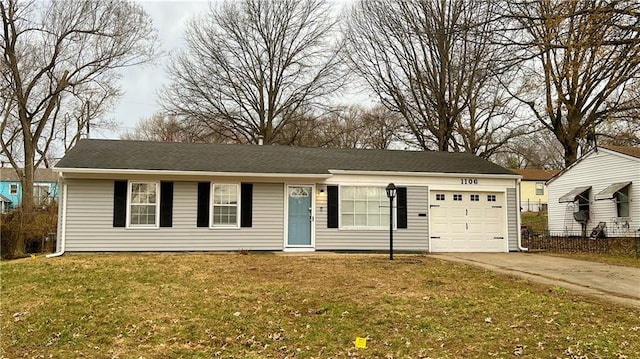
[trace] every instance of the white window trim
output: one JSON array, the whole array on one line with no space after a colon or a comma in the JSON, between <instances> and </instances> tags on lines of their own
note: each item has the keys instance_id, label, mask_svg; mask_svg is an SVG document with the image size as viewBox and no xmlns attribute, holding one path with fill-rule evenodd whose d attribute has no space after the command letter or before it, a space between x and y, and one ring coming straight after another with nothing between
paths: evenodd
<instances>
[{"instance_id":1,"label":"white window trim","mask_svg":"<svg viewBox=\"0 0 640 359\"><path fill-rule=\"evenodd\" d=\"M545 194L545 189L544 182L537 181L536 183L535 181L534 191L535 189L535 195L538 196L544 196ZM539 184L543 185L542 186L540 189L542 193L538 193L539 188L538 187Z\"/></svg>"},{"instance_id":2,"label":"white window trim","mask_svg":"<svg viewBox=\"0 0 640 359\"><path fill-rule=\"evenodd\" d=\"M17 183L13 183L9 185L9 194L12 195L17 195L19 191L19 185ZM12 187L15 186L15 191L12 191Z\"/></svg>"},{"instance_id":3,"label":"white window trim","mask_svg":"<svg viewBox=\"0 0 640 359\"><path fill-rule=\"evenodd\" d=\"M240 191L241 189L239 183L218 183L210 182L210 190L209 213L209 229L240 229L241 205L241 195ZM216 185L221 186L236 186L236 201L237 205L236 216L236 225L219 225L221 224L214 225L213 221L214 211L214 194Z\"/></svg>"},{"instance_id":4,"label":"white window trim","mask_svg":"<svg viewBox=\"0 0 640 359\"><path fill-rule=\"evenodd\" d=\"M138 180L134 181L128 181L127 192L126 220L126 229L133 229L137 230L142 229L159 229L160 215L160 181L151 181ZM133 184L141 184L139 183L150 184L154 184L156 187L155 220L156 220L154 225L149 225L131 224L131 200L132 188Z\"/></svg>"},{"instance_id":5,"label":"white window trim","mask_svg":"<svg viewBox=\"0 0 640 359\"><path fill-rule=\"evenodd\" d=\"M618 199L619 193L616 193L614 197L613 196L616 214L616 218L618 219L622 219L631 218L632 211L631 200L630 196L629 195L629 191L627 188L627 196L626 194L627 199L625 203L627 203L627 207L628 215L626 216L620 216L619 205L621 203Z\"/></svg>"},{"instance_id":6,"label":"white window trim","mask_svg":"<svg viewBox=\"0 0 640 359\"><path fill-rule=\"evenodd\" d=\"M338 229L350 231L350 230L361 231L389 231L389 225L379 226L344 226L342 222L342 191L344 187L377 187L385 189L386 185L374 184L364 184L360 185L339 185L338 202ZM397 196L393 200L392 208L393 214L393 229L396 230L397 228ZM388 204L388 197L386 197Z\"/></svg>"},{"instance_id":7,"label":"white window trim","mask_svg":"<svg viewBox=\"0 0 640 359\"><path fill-rule=\"evenodd\" d=\"M51 184L47 183L37 183L37 182L33 184L33 196L34 204L39 205L41 205L46 204L44 203L36 203L36 199L40 199L35 197L36 192L35 194L35 188L37 187L42 188L46 188L46 194L47 192L46 199L46 203L50 203L53 197L51 191Z\"/></svg>"}]
</instances>

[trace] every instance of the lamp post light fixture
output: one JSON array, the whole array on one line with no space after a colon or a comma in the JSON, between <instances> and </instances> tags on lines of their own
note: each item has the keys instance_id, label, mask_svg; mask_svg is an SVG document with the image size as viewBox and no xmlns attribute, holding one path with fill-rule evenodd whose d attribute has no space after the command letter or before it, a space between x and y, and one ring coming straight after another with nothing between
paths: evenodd
<instances>
[{"instance_id":1,"label":"lamp post light fixture","mask_svg":"<svg viewBox=\"0 0 640 359\"><path fill-rule=\"evenodd\" d=\"M390 222L389 227L390 231L389 236L390 244L389 259L393 261L393 201L396 195L396 187L393 183L389 183L386 187L386 194L389 199L390 203L389 208Z\"/></svg>"}]
</instances>

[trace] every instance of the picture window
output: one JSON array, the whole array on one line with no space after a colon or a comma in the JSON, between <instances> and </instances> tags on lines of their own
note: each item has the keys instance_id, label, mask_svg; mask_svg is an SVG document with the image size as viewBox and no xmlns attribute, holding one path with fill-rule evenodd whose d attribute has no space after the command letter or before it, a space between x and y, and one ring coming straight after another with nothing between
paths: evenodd
<instances>
[{"instance_id":1,"label":"picture window","mask_svg":"<svg viewBox=\"0 0 640 359\"><path fill-rule=\"evenodd\" d=\"M359 186L343 186L341 189L341 201L340 205L341 211L341 227L381 227L388 228L389 224L389 200L386 195L385 187Z\"/></svg>"}]
</instances>

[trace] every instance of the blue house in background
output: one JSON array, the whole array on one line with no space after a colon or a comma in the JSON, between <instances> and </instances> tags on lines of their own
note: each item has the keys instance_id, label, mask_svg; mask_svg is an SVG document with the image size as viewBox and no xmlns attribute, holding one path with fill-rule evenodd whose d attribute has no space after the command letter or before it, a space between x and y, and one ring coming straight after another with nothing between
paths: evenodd
<instances>
[{"instance_id":1,"label":"blue house in background","mask_svg":"<svg viewBox=\"0 0 640 359\"><path fill-rule=\"evenodd\" d=\"M17 208L21 205L22 189L21 183L16 171L12 168L0 168L0 208L1 212L5 212L11 209ZM50 203L54 200L58 200L59 189L58 186L58 177L57 173L50 169L37 168L35 172L34 177L34 187L33 192L35 206L42 206Z\"/></svg>"}]
</instances>

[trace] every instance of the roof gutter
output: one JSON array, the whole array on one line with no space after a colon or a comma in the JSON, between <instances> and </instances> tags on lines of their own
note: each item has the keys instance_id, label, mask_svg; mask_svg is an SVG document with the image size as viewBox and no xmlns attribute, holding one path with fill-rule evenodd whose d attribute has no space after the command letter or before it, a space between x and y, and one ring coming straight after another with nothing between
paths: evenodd
<instances>
[{"instance_id":1,"label":"roof gutter","mask_svg":"<svg viewBox=\"0 0 640 359\"><path fill-rule=\"evenodd\" d=\"M188 176L242 177L262 177L267 178L271 177L312 178L327 178L331 177L331 174L314 174L292 173L264 173L242 172L220 172L198 171L161 170L124 169L83 168L71 168L55 167L54 169L62 173L71 174L106 174L129 175L155 175L160 174L165 175Z\"/></svg>"},{"instance_id":2,"label":"roof gutter","mask_svg":"<svg viewBox=\"0 0 640 359\"><path fill-rule=\"evenodd\" d=\"M329 172L333 175L341 174L348 175L378 175L401 176L430 177L457 177L464 176L478 178L493 178L516 179L523 177L517 174L487 174L465 173L456 173L434 172L411 172L389 171L373 171L351 170L340 170L330 169Z\"/></svg>"},{"instance_id":3,"label":"roof gutter","mask_svg":"<svg viewBox=\"0 0 640 359\"><path fill-rule=\"evenodd\" d=\"M60 246L60 250L54 253L46 255L46 258L58 257L65 253L66 239L66 234L67 200L67 184L63 182L63 198L62 209L61 213L60 218L61 223L59 232Z\"/></svg>"}]
</instances>

